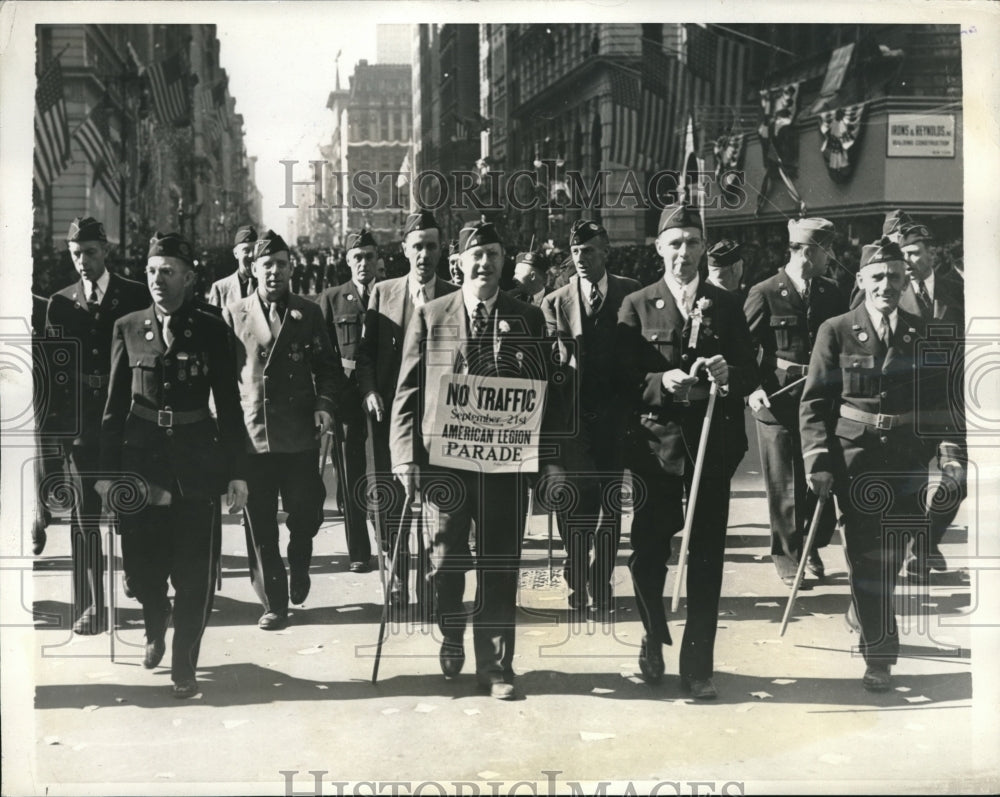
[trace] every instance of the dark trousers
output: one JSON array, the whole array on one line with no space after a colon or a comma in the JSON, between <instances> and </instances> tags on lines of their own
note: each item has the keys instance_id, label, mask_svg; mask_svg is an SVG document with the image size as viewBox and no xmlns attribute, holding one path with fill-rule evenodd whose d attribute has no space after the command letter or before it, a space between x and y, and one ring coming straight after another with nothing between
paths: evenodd
<instances>
[{"instance_id":1,"label":"dark trousers","mask_svg":"<svg viewBox=\"0 0 1000 797\"><path fill-rule=\"evenodd\" d=\"M771 555L780 574L794 575L817 498L807 489L802 453L801 439L798 429L778 423L765 423L755 419L762 470L766 486L771 536ZM820 523L815 540L815 549L829 545L836 525L836 513L833 501L828 501L821 514Z\"/></svg>"},{"instance_id":2,"label":"dark trousers","mask_svg":"<svg viewBox=\"0 0 1000 797\"><path fill-rule=\"evenodd\" d=\"M523 479L517 474L485 475L469 472L428 468L422 475L425 532L431 541L431 578L434 590L439 628L446 639L457 641L462 639L468 619L463 602L466 571L475 569L477 576L475 607L472 614L476 672L483 679L496 675L509 677L513 675L517 591L526 499ZM472 555L469 543L471 523L475 520L476 556Z\"/></svg>"},{"instance_id":3,"label":"dark trousers","mask_svg":"<svg viewBox=\"0 0 1000 797\"><path fill-rule=\"evenodd\" d=\"M563 574L570 593L569 601L571 606L586 606L588 588L595 607L609 607L613 598L613 573L621 535L620 497L623 474L615 471L597 471L586 468L570 470L560 464L540 490L543 503L556 508L559 532L567 553Z\"/></svg>"},{"instance_id":4,"label":"dark trousers","mask_svg":"<svg viewBox=\"0 0 1000 797\"><path fill-rule=\"evenodd\" d=\"M663 597L672 538L684 527L683 495L690 490L694 464L690 458L685 462L685 476L664 473L651 455L639 458L632 470L637 499L631 531L632 552L629 562L640 615L650 641L670 644ZM714 643L717 627L729 506L729 483L727 475L708 465L703 469L690 541L686 574L687 612L679 664L680 676L690 679L710 678L714 668Z\"/></svg>"},{"instance_id":5,"label":"dark trousers","mask_svg":"<svg viewBox=\"0 0 1000 797\"><path fill-rule=\"evenodd\" d=\"M326 493L319 471L318 453L315 449L302 452L255 454L247 458L247 484L249 494L245 512L248 555L251 583L266 612L282 613L287 611L289 598L288 577L280 552L277 516L279 495L287 516L286 523L289 533L287 556L293 578L308 573L313 549L313 540L321 524L321 512Z\"/></svg>"},{"instance_id":6,"label":"dark trousers","mask_svg":"<svg viewBox=\"0 0 1000 797\"><path fill-rule=\"evenodd\" d=\"M343 469L343 484L338 479L338 504L344 514L345 522L345 535L350 562L367 562L372 554L367 522L367 493L366 454L365 450L367 434L366 425L363 415L358 412L357 417L351 417L341 424L341 446Z\"/></svg>"},{"instance_id":7,"label":"dark trousers","mask_svg":"<svg viewBox=\"0 0 1000 797\"><path fill-rule=\"evenodd\" d=\"M104 592L103 579L104 567L100 524L102 505L100 497L94 488L99 467L99 453L97 447L66 444L63 448L63 473L69 484L73 501L71 511L71 539L73 607L73 613L76 618L90 606L94 606L100 616L104 611Z\"/></svg>"},{"instance_id":8,"label":"dark trousers","mask_svg":"<svg viewBox=\"0 0 1000 797\"><path fill-rule=\"evenodd\" d=\"M176 682L194 678L196 670L202 636L210 615L214 597L221 529L217 521L219 514L219 498L182 498L175 495L170 505L146 507L134 514L122 514L119 519L123 557L134 595L142 605L147 640L163 635L171 610L170 602L167 596L168 578L174 589L171 677Z\"/></svg>"},{"instance_id":9,"label":"dark trousers","mask_svg":"<svg viewBox=\"0 0 1000 797\"><path fill-rule=\"evenodd\" d=\"M852 599L861 627L860 651L867 662L878 661L894 665L898 656L899 642L893 600L897 578L909 540L926 540L927 520L921 498L927 482L926 467L907 459L905 448L885 445L884 451L864 452L858 457L858 450L850 446L845 451L850 467L850 478L835 480L837 498L845 514L844 531Z\"/></svg>"}]
</instances>

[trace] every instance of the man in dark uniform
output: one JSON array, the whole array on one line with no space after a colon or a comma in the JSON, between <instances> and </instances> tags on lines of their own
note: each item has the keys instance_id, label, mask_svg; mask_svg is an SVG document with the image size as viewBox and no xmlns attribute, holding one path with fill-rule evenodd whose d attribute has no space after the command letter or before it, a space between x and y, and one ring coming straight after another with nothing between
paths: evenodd
<instances>
[{"instance_id":1,"label":"man in dark uniform","mask_svg":"<svg viewBox=\"0 0 1000 797\"><path fill-rule=\"evenodd\" d=\"M253 293L256 288L256 282L252 273L253 251L257 235L256 229L250 225L244 225L237 230L234 240L233 255L237 263L237 270L226 277L214 282L210 289L208 302L220 309Z\"/></svg>"},{"instance_id":2,"label":"man in dark uniform","mask_svg":"<svg viewBox=\"0 0 1000 797\"><path fill-rule=\"evenodd\" d=\"M615 381L615 331L619 309L626 295L640 289L638 281L609 274L605 268L610 246L606 228L593 221L579 220L571 227L569 243L577 273L568 284L546 296L542 304L548 334L557 340L558 360L563 380L551 399L558 402L562 434L558 439L558 464L553 482L544 486L555 490L558 483L568 481L577 500L560 512L559 528L568 554L563 574L569 590L570 609L586 608L589 589L594 614L603 619L614 611L613 573L621 532L621 516L615 493L620 494L624 467L622 460L627 411L620 384Z\"/></svg>"},{"instance_id":3,"label":"man in dark uniform","mask_svg":"<svg viewBox=\"0 0 1000 797\"><path fill-rule=\"evenodd\" d=\"M748 399L754 415L767 494L771 536L770 552L779 576L788 587L793 585L804 539L817 499L807 491L798 426L798 406L802 391L801 385L769 402L768 395L801 379L807 374L809 359L820 323L847 310L847 300L835 282L825 276L834 229L833 223L819 217L788 221L789 261L777 274L752 286L744 306L746 319L759 354L761 383ZM809 572L821 579L826 573L818 549L828 545L837 522L833 501L825 504L815 542L806 562Z\"/></svg>"},{"instance_id":4,"label":"man in dark uniform","mask_svg":"<svg viewBox=\"0 0 1000 797\"><path fill-rule=\"evenodd\" d=\"M68 479L71 467L77 473L73 494L79 497L72 508L71 529L73 572L73 630L80 634L95 634L105 630L107 620L104 606L102 546L100 524L101 505L94 488L94 473L99 470L101 419L107 397L113 326L119 318L148 305L149 294L145 286L110 273L105 266L108 246L103 225L92 217L77 217L70 224L67 240L71 257L81 279L50 297L46 316L46 330L76 343L72 350L76 359L69 372L76 385L52 383L46 386L50 393L49 416L43 424L50 429L60 429L69 433L61 439L64 469Z\"/></svg>"},{"instance_id":5,"label":"man in dark uniform","mask_svg":"<svg viewBox=\"0 0 1000 797\"><path fill-rule=\"evenodd\" d=\"M347 261L352 276L351 280L339 286L327 289L320 297L318 302L327 327L332 346L339 356L347 379L347 387L339 402L340 410L338 420L342 430L342 457L345 483L339 485L339 503L344 513L350 572L358 573L370 572L372 553L367 524L367 506L360 500L366 495L365 480L366 468L365 443L367 432L356 372L356 353L361 334L370 292L374 284L377 244L370 231L364 229L359 233L349 234L346 239Z\"/></svg>"},{"instance_id":6,"label":"man in dark uniform","mask_svg":"<svg viewBox=\"0 0 1000 797\"><path fill-rule=\"evenodd\" d=\"M421 489L428 532L432 540L432 576L439 627L444 637L438 658L446 678L459 675L465 660L463 636L468 618L463 605L465 572L474 568L477 574L476 610L473 618L476 671L481 686L497 699L514 699L513 672L517 587L526 500L522 472L480 472L429 464L431 441L426 438L437 409L443 377L454 374L548 381L550 348L545 339L543 314L535 307L516 301L498 289L504 250L494 225L478 221L460 230L464 279L462 289L418 307L406 335L398 388L392 411L392 468L403 484L408 501ZM475 524L476 557L471 556L469 542L472 520ZM552 404L543 414L541 430L544 440Z\"/></svg>"},{"instance_id":7,"label":"man in dark uniform","mask_svg":"<svg viewBox=\"0 0 1000 797\"><path fill-rule=\"evenodd\" d=\"M395 397L406 329L417 308L434 299L458 290L456 286L435 276L441 252L441 230L431 211L422 210L408 216L403 231L403 251L410 263L410 272L405 276L377 283L371 292L360 344L357 351L357 376L365 411L372 417L375 437L373 443L376 473L380 485L386 492L385 506L375 510L382 513L381 527L387 539L379 541L384 550L391 551L395 543L395 537L409 515L400 484L392 478L389 454L389 414ZM394 607L401 608L409 603L406 537L399 548L401 562L391 564L396 577L390 587Z\"/></svg>"},{"instance_id":8,"label":"man in dark uniform","mask_svg":"<svg viewBox=\"0 0 1000 797\"><path fill-rule=\"evenodd\" d=\"M890 689L890 668L897 660L899 641L893 606L894 588L910 531L926 521L922 500L927 484L927 461L935 447L940 468L949 479L962 479L960 420L939 411L947 399L949 369L925 365L941 358L921 356L928 344L924 320L897 307L907 279L902 253L896 244L885 238L864 247L857 282L865 298L859 307L824 322L819 328L800 405L800 426L807 482L816 494L829 494L833 488L845 515L846 555L849 567L853 610L861 629L860 648L866 662L863 685L874 692Z\"/></svg>"},{"instance_id":9,"label":"man in dark uniform","mask_svg":"<svg viewBox=\"0 0 1000 797\"><path fill-rule=\"evenodd\" d=\"M509 296L541 308L544 297L549 293L546 284L546 277L548 270L548 262L544 255L538 251L519 252L515 259L513 280L516 286L508 291Z\"/></svg>"},{"instance_id":10,"label":"man in dark uniform","mask_svg":"<svg viewBox=\"0 0 1000 797\"><path fill-rule=\"evenodd\" d=\"M155 234L150 243L147 274L154 305L120 319L114 327L109 394L101 428L101 465L104 472L121 474L121 492L116 499L116 482L105 478L95 484L107 508L119 513L124 563L135 596L142 605L147 644L142 666L153 670L165 654L165 634L173 615L171 674L175 698L190 698L198 692L196 673L201 639L212 609L219 545L219 495L225 491L230 512L241 512L248 493L243 476L245 436L237 389L232 335L220 317L194 307L185 297L194 279L191 245L176 233ZM175 591L173 610L167 596L168 578ZM218 417L213 419L209 406L209 392Z\"/></svg>"},{"instance_id":11,"label":"man in dark uniform","mask_svg":"<svg viewBox=\"0 0 1000 797\"><path fill-rule=\"evenodd\" d=\"M314 302L289 292L290 263L288 247L281 236L269 230L260 235L255 245L253 269L258 288L253 294L225 308L224 315L235 335L240 394L248 440L247 481L250 492L245 515L252 584L265 609L257 624L264 630L279 630L288 624L288 603L302 604L312 586L309 572L315 535L321 524L325 489L319 471L319 457L329 452L334 411L346 381L340 362L333 350L320 309ZM289 576L280 555L277 516L279 495L287 515Z\"/></svg>"},{"instance_id":12,"label":"man in dark uniform","mask_svg":"<svg viewBox=\"0 0 1000 797\"><path fill-rule=\"evenodd\" d=\"M452 240L449 245L448 258L450 283L460 287L464 279L461 267L461 258L457 240Z\"/></svg>"},{"instance_id":13,"label":"man in dark uniform","mask_svg":"<svg viewBox=\"0 0 1000 797\"><path fill-rule=\"evenodd\" d=\"M740 244L728 239L722 239L711 246L706 253L707 282L737 295L742 299L746 298L748 287L744 278L744 266Z\"/></svg>"},{"instance_id":14,"label":"man in dark uniform","mask_svg":"<svg viewBox=\"0 0 1000 797\"><path fill-rule=\"evenodd\" d=\"M717 694L712 680L714 651L729 505L731 458L743 456L729 441L727 414L743 411L742 399L758 383L749 332L737 297L705 282L698 273L705 246L700 217L688 207L677 205L665 208L659 221L656 248L665 265L664 278L624 298L619 314L617 352L620 379L631 416L625 463L641 486L631 529L632 554L629 563L645 634L639 656L640 671L649 683L659 682L665 670L661 645L671 643L662 600L672 537L684 527L683 495L690 488L710 387L701 368L729 394L717 399L698 495L688 498L697 502L687 567L687 617L680 656L681 686L698 699L713 699Z\"/></svg>"}]
</instances>

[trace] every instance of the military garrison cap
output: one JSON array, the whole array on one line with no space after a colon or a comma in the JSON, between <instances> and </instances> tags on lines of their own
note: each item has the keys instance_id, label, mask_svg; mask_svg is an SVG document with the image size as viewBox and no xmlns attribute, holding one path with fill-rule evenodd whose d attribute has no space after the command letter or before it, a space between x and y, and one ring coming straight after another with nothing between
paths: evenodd
<instances>
[{"instance_id":1,"label":"military garrison cap","mask_svg":"<svg viewBox=\"0 0 1000 797\"><path fill-rule=\"evenodd\" d=\"M434 229L440 230L440 227L431 211L425 209L421 209L414 213L409 214L406 220L403 230L403 238L405 239L408 234L415 231Z\"/></svg>"},{"instance_id":2,"label":"military garrison cap","mask_svg":"<svg viewBox=\"0 0 1000 797\"><path fill-rule=\"evenodd\" d=\"M593 238L601 236L607 238L607 231L603 226L594 221L581 219L574 222L571 228L569 236L569 246L581 245Z\"/></svg>"},{"instance_id":3,"label":"military garrison cap","mask_svg":"<svg viewBox=\"0 0 1000 797\"><path fill-rule=\"evenodd\" d=\"M250 225L244 225L239 227L235 235L234 242L234 246L246 243L254 243L257 239L257 232L254 226Z\"/></svg>"},{"instance_id":4,"label":"military garrison cap","mask_svg":"<svg viewBox=\"0 0 1000 797\"><path fill-rule=\"evenodd\" d=\"M707 257L716 265L722 267L730 266L742 259L742 252L739 244L729 239L722 239L709 248L707 252Z\"/></svg>"},{"instance_id":5,"label":"military garrison cap","mask_svg":"<svg viewBox=\"0 0 1000 797\"><path fill-rule=\"evenodd\" d=\"M178 258L193 266L194 256L192 246L183 236L175 232L161 233L157 231L150 240L147 258L151 258L157 256Z\"/></svg>"},{"instance_id":6,"label":"military garrison cap","mask_svg":"<svg viewBox=\"0 0 1000 797\"><path fill-rule=\"evenodd\" d=\"M883 236L880 240L864 246L862 249L860 264L859 268L863 268L869 265L898 261L902 262L904 260L903 255L898 245L886 236Z\"/></svg>"},{"instance_id":7,"label":"military garrison cap","mask_svg":"<svg viewBox=\"0 0 1000 797\"><path fill-rule=\"evenodd\" d=\"M814 245L827 248L832 242L835 230L834 226L829 220L818 218L790 219L788 223L789 243L793 244Z\"/></svg>"},{"instance_id":8,"label":"military garrison cap","mask_svg":"<svg viewBox=\"0 0 1000 797\"><path fill-rule=\"evenodd\" d=\"M92 217L81 217L77 216L71 221L67 235L67 243L73 242L96 241L106 242L107 239L103 224Z\"/></svg>"},{"instance_id":9,"label":"military garrison cap","mask_svg":"<svg viewBox=\"0 0 1000 797\"><path fill-rule=\"evenodd\" d=\"M347 251L357 248L368 246L377 247L376 241L371 232L367 229L362 229L361 231L349 234L346 238L345 245Z\"/></svg>"},{"instance_id":10,"label":"military garrison cap","mask_svg":"<svg viewBox=\"0 0 1000 797\"><path fill-rule=\"evenodd\" d=\"M502 243L498 233L493 224L486 222L478 221L461 228L458 240L461 253L467 251L472 247L486 245L492 243Z\"/></svg>"},{"instance_id":11,"label":"military garrison cap","mask_svg":"<svg viewBox=\"0 0 1000 797\"><path fill-rule=\"evenodd\" d=\"M519 252L515 260L515 265L523 263L537 270L544 272L548 270L548 263L543 253L536 251L529 251L527 252Z\"/></svg>"},{"instance_id":12,"label":"military garrison cap","mask_svg":"<svg viewBox=\"0 0 1000 797\"><path fill-rule=\"evenodd\" d=\"M281 236L271 229L265 231L260 235L255 243L254 252L254 259L256 259L283 251L289 251L289 247Z\"/></svg>"},{"instance_id":13,"label":"military garrison cap","mask_svg":"<svg viewBox=\"0 0 1000 797\"><path fill-rule=\"evenodd\" d=\"M888 236L900 233L904 227L912 225L914 221L905 211L896 209L886 215L882 230L882 236Z\"/></svg>"},{"instance_id":14,"label":"military garrison cap","mask_svg":"<svg viewBox=\"0 0 1000 797\"><path fill-rule=\"evenodd\" d=\"M657 230L657 235L668 229L677 228L695 228L703 232L702 218L696 208L680 203L664 207L660 217Z\"/></svg>"}]
</instances>

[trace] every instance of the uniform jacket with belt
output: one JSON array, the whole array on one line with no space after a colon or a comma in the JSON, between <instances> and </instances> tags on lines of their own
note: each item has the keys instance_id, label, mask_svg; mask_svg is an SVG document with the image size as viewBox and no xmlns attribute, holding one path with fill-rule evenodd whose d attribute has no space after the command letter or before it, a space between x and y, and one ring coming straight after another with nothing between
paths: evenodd
<instances>
[{"instance_id":1,"label":"uniform jacket with belt","mask_svg":"<svg viewBox=\"0 0 1000 797\"><path fill-rule=\"evenodd\" d=\"M228 480L243 478L247 434L240 409L232 333L219 317L186 304L175 313L173 344L168 349L163 341L161 326L153 306L126 316L115 323L112 347L110 384L101 429L100 463L104 473L117 473L140 480L148 494L173 494L177 489L183 497L216 496L225 491ZM158 414L156 420L140 417L134 407ZM218 418L213 418L208 410L210 392ZM183 419L182 414L194 414L190 422Z\"/></svg>"},{"instance_id":2,"label":"uniform jacket with belt","mask_svg":"<svg viewBox=\"0 0 1000 797\"><path fill-rule=\"evenodd\" d=\"M255 293L224 309L224 317L234 331L240 398L252 453L295 453L319 447L313 416L315 411L323 410L333 414L346 383L340 360L332 348L320 309L315 303L295 294L288 294L285 316L277 339L272 334L259 295Z\"/></svg>"},{"instance_id":3,"label":"uniform jacket with belt","mask_svg":"<svg viewBox=\"0 0 1000 797\"><path fill-rule=\"evenodd\" d=\"M751 288L744 305L744 311L754 344L758 347L761 386L769 395L802 377L808 366L810 356L820 324L828 318L844 313L847 309L847 300L834 280L822 276L813 278L807 304L782 267L778 273L756 284ZM798 429L798 401L802 393L800 387L774 399L771 409L763 408L755 416L764 423L777 423ZM802 367L789 369L785 363L779 364L779 359Z\"/></svg>"},{"instance_id":4,"label":"uniform jacket with belt","mask_svg":"<svg viewBox=\"0 0 1000 797\"><path fill-rule=\"evenodd\" d=\"M703 306L698 338L692 347L693 321L685 320L664 280L660 280L625 297L619 313L617 341L619 375L625 401L631 413L629 446L633 454L652 453L665 473L680 475L685 472L686 457L695 458L706 405L705 400L693 400L687 406L662 387L662 374L676 368L688 372L697 358L722 354L729 366L729 394L716 400L716 414L721 421L710 436L708 453L720 467L738 462L745 450L745 436L734 440L726 431L742 425L743 399L758 383L759 378L746 322L738 297L700 279L694 302ZM702 369L697 387L706 396L709 383Z\"/></svg>"},{"instance_id":5,"label":"uniform jacket with belt","mask_svg":"<svg viewBox=\"0 0 1000 797\"><path fill-rule=\"evenodd\" d=\"M51 379L45 387L50 396L47 407L49 415L44 424L48 430L65 432L75 445L95 446L99 444L101 421L108 392L108 377L111 361L112 331L117 320L150 304L150 295L145 285L111 274L107 288L97 312L91 315L87 303L87 296L82 279L56 293L49 300L45 323L48 334L62 337L73 344L66 349L71 355L71 360L66 366L69 379L63 382Z\"/></svg>"},{"instance_id":6,"label":"uniform jacket with belt","mask_svg":"<svg viewBox=\"0 0 1000 797\"><path fill-rule=\"evenodd\" d=\"M556 366L560 375L559 384L553 387L552 399L559 401L559 444L565 465L572 466L578 458L587 463L591 456L595 457L594 465L613 468L620 463L627 409L620 392L621 385L614 377L614 337L619 309L625 297L641 288L640 283L630 278L608 274L607 290L598 313L599 328L595 334L608 334L608 355L598 362L596 351L589 356L585 343L584 327L587 311L578 276L573 276L569 283L547 295L543 300L542 311L546 321L547 334L554 339ZM599 425L596 429L585 428L590 420ZM578 444L582 444L588 451L584 453Z\"/></svg>"},{"instance_id":7,"label":"uniform jacket with belt","mask_svg":"<svg viewBox=\"0 0 1000 797\"><path fill-rule=\"evenodd\" d=\"M208 302L220 308L224 308L245 298L241 290L241 284L237 270L230 275L215 281L210 288ZM252 280L248 280L246 289L251 295L254 291Z\"/></svg>"},{"instance_id":8,"label":"uniform jacket with belt","mask_svg":"<svg viewBox=\"0 0 1000 797\"><path fill-rule=\"evenodd\" d=\"M431 432L438 401L444 399L439 393L442 376L449 374L470 374L542 380L548 383L551 373L551 345L545 338L544 319L540 310L499 292L489 323L490 330L479 345L472 339L462 291L458 290L429 302L417 309L407 332L395 401L392 408L390 436L392 466L414 463L426 465L428 454L424 436ZM543 438L551 427L555 405L547 400L542 422ZM539 450L544 459L545 441Z\"/></svg>"},{"instance_id":9,"label":"uniform jacket with belt","mask_svg":"<svg viewBox=\"0 0 1000 797\"><path fill-rule=\"evenodd\" d=\"M948 402L949 364L958 353L950 341L946 346L927 338L923 320L899 309L896 329L887 348L881 343L864 304L846 313L828 320L821 325L813 351L800 407L800 427L806 472L854 473L868 464L905 468L923 465L936 447L940 456L948 458L956 452L962 429L961 417L952 411ZM844 406L870 414L875 424L842 415ZM875 459L859 458L865 451L876 454Z\"/></svg>"},{"instance_id":10,"label":"uniform jacket with belt","mask_svg":"<svg viewBox=\"0 0 1000 797\"><path fill-rule=\"evenodd\" d=\"M371 392L380 394L388 414L393 401L399 374L406 328L416 309L409 294L409 275L376 283L371 292L361 339L357 351L357 369L359 386L362 399ZM434 281L434 299L458 291L458 287L435 276Z\"/></svg>"}]
</instances>

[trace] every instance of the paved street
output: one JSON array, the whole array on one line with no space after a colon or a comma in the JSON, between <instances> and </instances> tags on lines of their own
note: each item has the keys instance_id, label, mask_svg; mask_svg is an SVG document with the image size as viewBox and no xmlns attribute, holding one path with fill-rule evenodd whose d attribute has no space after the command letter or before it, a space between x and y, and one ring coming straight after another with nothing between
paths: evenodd
<instances>
[{"instance_id":1,"label":"paved street","mask_svg":"<svg viewBox=\"0 0 1000 797\"><path fill-rule=\"evenodd\" d=\"M634 781L638 792L659 781L680 781L660 793L692 793L688 781L706 781L715 792L740 790L968 790L967 780L984 776L990 764L974 721L971 641L962 617L970 610L970 578L966 571L935 574L929 587L902 591L904 656L894 671L894 692L870 695L859 684L864 665L849 652L856 640L843 623L848 591L840 540L825 551L828 579L799 594L794 620L783 639L777 634L787 594L768 558L766 511L756 452L749 452L734 486L716 662L718 702L698 705L685 698L676 679L677 646L665 649L668 674L660 686L649 686L636 677L640 628L626 566L628 518L617 570L617 622L606 626L568 618L563 584L548 577L545 516L535 516L525 545L516 662L523 701L496 702L477 691L471 656L460 679L445 683L438 666L435 634L419 625L394 627L385 648L378 686L369 684L380 611L379 573L348 574L342 523L332 500L317 541L311 595L284 632L266 633L255 627L260 610L248 581L242 528L230 519L223 536L223 583L200 654L201 697L181 703L170 697L168 667L143 670L140 608L118 590L119 624L113 664L109 658L110 636L80 638L67 631L70 583L66 526L56 525L23 595L35 609L34 790L47 793L199 791L210 793L286 793L285 772L299 771L291 785L298 793L314 793L312 770L323 770L324 793L336 794L335 781L402 781L401 794L433 780L450 792L454 781L468 781L486 793L508 793L515 781L528 780L542 793L550 776L557 781ZM942 549L949 559L964 555L968 543L962 513ZM679 640L684 609L671 624ZM360 793L392 793L379 783Z\"/></svg>"}]
</instances>

